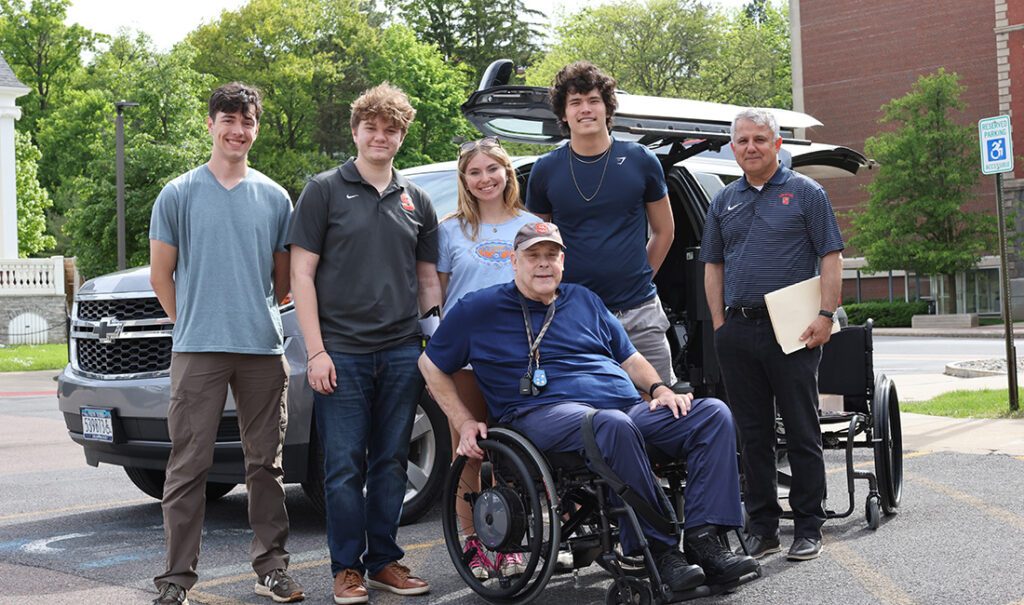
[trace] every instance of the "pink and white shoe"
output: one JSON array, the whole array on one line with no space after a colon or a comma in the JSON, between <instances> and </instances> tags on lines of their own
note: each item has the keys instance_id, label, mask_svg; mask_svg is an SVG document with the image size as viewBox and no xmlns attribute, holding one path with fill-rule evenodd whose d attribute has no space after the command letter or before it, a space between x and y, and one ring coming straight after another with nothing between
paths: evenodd
<instances>
[{"instance_id":1,"label":"pink and white shoe","mask_svg":"<svg viewBox=\"0 0 1024 605\"><path fill-rule=\"evenodd\" d=\"M474 550L469 566L471 573L479 580L487 580L490 576L492 572L496 572L498 569L494 563L489 559L482 544L475 535L467 539L464 550L467 553Z\"/></svg>"}]
</instances>

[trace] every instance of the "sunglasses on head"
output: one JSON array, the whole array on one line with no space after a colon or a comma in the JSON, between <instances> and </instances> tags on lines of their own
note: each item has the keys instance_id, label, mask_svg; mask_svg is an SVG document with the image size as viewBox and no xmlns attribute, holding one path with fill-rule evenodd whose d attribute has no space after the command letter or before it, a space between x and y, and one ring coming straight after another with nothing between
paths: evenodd
<instances>
[{"instance_id":1,"label":"sunglasses on head","mask_svg":"<svg viewBox=\"0 0 1024 605\"><path fill-rule=\"evenodd\" d=\"M486 148L491 147L502 147L499 141L496 137L491 136L472 141L467 141L459 145L460 156L473 150L478 147L482 147Z\"/></svg>"}]
</instances>

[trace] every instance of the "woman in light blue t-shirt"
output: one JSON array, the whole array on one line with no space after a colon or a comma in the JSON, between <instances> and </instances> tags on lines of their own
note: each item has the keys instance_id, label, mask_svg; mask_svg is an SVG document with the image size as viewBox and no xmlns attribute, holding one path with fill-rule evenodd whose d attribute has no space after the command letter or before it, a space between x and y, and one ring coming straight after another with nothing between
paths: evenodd
<instances>
[{"instance_id":1,"label":"woman in light blue t-shirt","mask_svg":"<svg viewBox=\"0 0 1024 605\"><path fill-rule=\"evenodd\" d=\"M518 182L510 158L496 138L488 137L461 145L458 163L458 208L439 223L439 258L437 266L444 299L442 318L462 296L475 290L511 281L514 277L510 259L515 235L522 225L541 219L525 211L520 199ZM496 574L507 576L524 573L526 567L520 554L497 553L491 560L474 532L469 504L458 498L456 506L467 539L465 549L476 548L470 567L476 577L483 579ZM464 368L454 375L458 395L478 421L487 422L486 403L470 368ZM479 490L479 461L469 460L463 470L462 483ZM458 429L450 425L453 453L459 445Z\"/></svg>"}]
</instances>

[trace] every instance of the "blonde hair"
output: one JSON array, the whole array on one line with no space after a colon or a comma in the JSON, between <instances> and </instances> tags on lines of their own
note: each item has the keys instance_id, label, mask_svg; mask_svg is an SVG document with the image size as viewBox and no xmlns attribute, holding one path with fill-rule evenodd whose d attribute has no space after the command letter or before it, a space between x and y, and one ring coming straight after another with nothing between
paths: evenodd
<instances>
[{"instance_id":1,"label":"blonde hair","mask_svg":"<svg viewBox=\"0 0 1024 605\"><path fill-rule=\"evenodd\" d=\"M382 118L393 123L401 129L402 133L406 133L417 111L412 107L406 94L402 89L392 85L386 81L374 87L366 90L351 104L351 114L350 123L352 130L357 130L360 121L376 118Z\"/></svg>"},{"instance_id":2,"label":"blonde hair","mask_svg":"<svg viewBox=\"0 0 1024 605\"><path fill-rule=\"evenodd\" d=\"M478 202L469 192L465 182L465 175L466 167L471 160L479 154L483 153L495 160L504 167L506 174L506 182L503 194L503 206L514 216L518 216L525 208L520 201L518 181L509 156L505 150L498 145L489 146L479 145L475 148L459 156L457 171L458 175L458 198L456 211L446 216L443 220L457 218L464 235L472 241L477 241L479 234L479 227L481 223Z\"/></svg>"}]
</instances>

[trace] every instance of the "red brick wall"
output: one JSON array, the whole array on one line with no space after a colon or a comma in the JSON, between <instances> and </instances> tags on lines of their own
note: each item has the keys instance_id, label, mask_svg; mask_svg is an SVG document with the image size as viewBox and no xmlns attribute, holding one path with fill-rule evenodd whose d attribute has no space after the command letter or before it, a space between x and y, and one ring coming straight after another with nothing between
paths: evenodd
<instances>
[{"instance_id":1,"label":"red brick wall","mask_svg":"<svg viewBox=\"0 0 1024 605\"><path fill-rule=\"evenodd\" d=\"M861 300L864 302L881 299L888 300L889 294L889 283L887 275L869 278L861 277ZM841 294L843 300L851 299L855 301L857 296L857 281L853 278L843 279ZM904 277L893 277L893 300L904 301ZM921 277L920 282L920 296L926 297L930 296L930 282L928 277ZM912 275L909 280L909 300L915 300L915 293L917 286L917 282Z\"/></svg>"},{"instance_id":2,"label":"red brick wall","mask_svg":"<svg viewBox=\"0 0 1024 605\"><path fill-rule=\"evenodd\" d=\"M1011 121L1013 125L1013 148L1016 156L1014 164L1015 170L1013 175L1017 178L1024 178L1024 163L1019 158L1024 156L1024 30L1009 31L1008 38L1009 62L1010 66L1010 92L1012 96L1010 107ZM1024 23L1024 4L1018 0L1007 0L1007 23L1012 26Z\"/></svg>"},{"instance_id":3,"label":"red brick wall","mask_svg":"<svg viewBox=\"0 0 1024 605\"><path fill-rule=\"evenodd\" d=\"M906 94L919 76L934 73L941 67L963 76L960 81L967 89L962 98L968 104L961 123L976 127L977 120L999 114L994 32L995 15L994 0L934 0L923 3L918 0L844 0L800 0L804 95L804 110L824 124L808 132L810 139L845 145L863 152L865 139L879 132L880 107L892 99ZM854 178L830 180L824 183L837 212L847 212L868 197L862 186L871 181L870 172ZM994 177L984 177L969 208L995 212ZM1015 151L1024 154L1024 122L1016 130ZM839 223L848 242L851 228L846 220ZM843 254L849 258L860 254L851 248ZM1020 2L1013 2L1015 13L1024 11ZM1024 105L1016 115L1024 117ZM1022 61L1015 74L1024 68Z\"/></svg>"}]
</instances>

